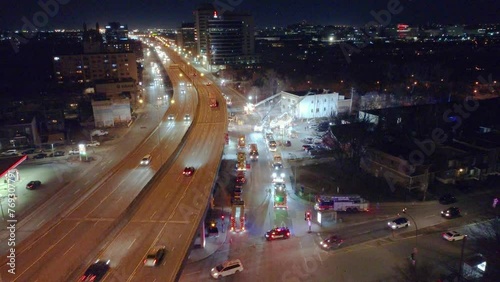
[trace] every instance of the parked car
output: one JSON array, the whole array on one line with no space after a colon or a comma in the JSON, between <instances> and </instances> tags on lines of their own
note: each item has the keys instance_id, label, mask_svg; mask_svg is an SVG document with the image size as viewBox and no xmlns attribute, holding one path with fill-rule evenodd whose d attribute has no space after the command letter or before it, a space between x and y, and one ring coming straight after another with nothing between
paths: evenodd
<instances>
[{"instance_id":1,"label":"parked car","mask_svg":"<svg viewBox=\"0 0 500 282\"><path fill-rule=\"evenodd\" d=\"M448 209L441 211L441 216L445 217L446 218L452 218L459 217L461 215L460 211L458 207L449 207Z\"/></svg>"},{"instance_id":2,"label":"parked car","mask_svg":"<svg viewBox=\"0 0 500 282\"><path fill-rule=\"evenodd\" d=\"M160 265L165 255L166 251L166 247L164 246L158 246L154 248L149 252L144 260L144 265L147 266L152 267Z\"/></svg>"},{"instance_id":3,"label":"parked car","mask_svg":"<svg viewBox=\"0 0 500 282\"><path fill-rule=\"evenodd\" d=\"M226 276L231 275L244 270L243 266L240 260L238 259L234 259L236 260L232 260L226 261L222 263L211 269L211 276L216 279Z\"/></svg>"},{"instance_id":4,"label":"parked car","mask_svg":"<svg viewBox=\"0 0 500 282\"><path fill-rule=\"evenodd\" d=\"M80 281L99 282L106 274L109 270L110 268L109 264L110 262L108 259L107 261L101 260L97 260L96 262L89 266L89 268L85 271L84 275L80 278Z\"/></svg>"},{"instance_id":5,"label":"parked car","mask_svg":"<svg viewBox=\"0 0 500 282\"><path fill-rule=\"evenodd\" d=\"M70 155L77 155L79 154L79 150L75 148L71 149L70 150L68 153Z\"/></svg>"},{"instance_id":6,"label":"parked car","mask_svg":"<svg viewBox=\"0 0 500 282\"><path fill-rule=\"evenodd\" d=\"M392 230L402 228L411 226L407 218L403 217L401 217L389 222L388 221L388 225Z\"/></svg>"},{"instance_id":7,"label":"parked car","mask_svg":"<svg viewBox=\"0 0 500 282\"><path fill-rule=\"evenodd\" d=\"M35 180L36 181L31 181L26 185L26 189L32 190L36 189L41 186L41 181Z\"/></svg>"},{"instance_id":8,"label":"parked car","mask_svg":"<svg viewBox=\"0 0 500 282\"><path fill-rule=\"evenodd\" d=\"M98 130L94 130L91 134L91 136L104 136L109 134L109 132L104 130L100 130L100 129Z\"/></svg>"},{"instance_id":9,"label":"parked car","mask_svg":"<svg viewBox=\"0 0 500 282\"><path fill-rule=\"evenodd\" d=\"M35 155L31 158L36 159L42 159L47 157L47 154L43 153L39 153Z\"/></svg>"},{"instance_id":10,"label":"parked car","mask_svg":"<svg viewBox=\"0 0 500 282\"><path fill-rule=\"evenodd\" d=\"M86 144L87 147L95 147L100 146L100 142L99 142L95 140L92 141Z\"/></svg>"},{"instance_id":11,"label":"parked car","mask_svg":"<svg viewBox=\"0 0 500 282\"><path fill-rule=\"evenodd\" d=\"M0 154L0 155L5 156L14 156L18 155L18 151L14 149L10 149L10 150L5 151L1 153Z\"/></svg>"},{"instance_id":12,"label":"parked car","mask_svg":"<svg viewBox=\"0 0 500 282\"><path fill-rule=\"evenodd\" d=\"M442 237L446 240L452 242L454 241L463 240L465 236L465 235L460 233L456 231L449 231L444 233L443 232Z\"/></svg>"},{"instance_id":13,"label":"parked car","mask_svg":"<svg viewBox=\"0 0 500 282\"><path fill-rule=\"evenodd\" d=\"M24 151L23 150L22 155L34 154L35 153L35 149L29 149Z\"/></svg>"},{"instance_id":14,"label":"parked car","mask_svg":"<svg viewBox=\"0 0 500 282\"><path fill-rule=\"evenodd\" d=\"M65 155L65 152L63 151L55 151L53 155L54 157L63 156Z\"/></svg>"},{"instance_id":15,"label":"parked car","mask_svg":"<svg viewBox=\"0 0 500 282\"><path fill-rule=\"evenodd\" d=\"M439 198L439 203L446 205L455 203L457 200L454 196L450 194L446 194Z\"/></svg>"}]
</instances>

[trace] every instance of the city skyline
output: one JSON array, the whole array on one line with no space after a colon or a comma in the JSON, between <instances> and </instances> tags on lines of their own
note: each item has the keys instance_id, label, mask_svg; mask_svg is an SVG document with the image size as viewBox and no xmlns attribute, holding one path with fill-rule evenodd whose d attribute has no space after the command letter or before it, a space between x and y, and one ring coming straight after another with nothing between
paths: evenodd
<instances>
[{"instance_id":1,"label":"city skyline","mask_svg":"<svg viewBox=\"0 0 500 282\"><path fill-rule=\"evenodd\" d=\"M130 29L159 28L178 28L182 23L194 21L193 12L200 3L213 3L219 12L230 11L251 13L255 19L256 26L284 26L302 21L306 21L313 24L328 25L362 25L377 19L374 14L387 15L388 7L392 5L394 13L390 13L390 18L385 18L387 23L394 24L403 22L412 25L417 25L430 23L449 24L474 24L499 22L500 5L497 1L487 0L471 4L468 0L432 2L428 0L420 1L375 0L368 3L351 3L345 0L331 1L317 0L312 3L306 3L302 1L273 1L268 3L261 1L233 1L232 5L222 1L173 1L146 0L142 1L110 1L102 2L92 1L80 2L65 0L52 0L41 2L23 0L13 3L3 4L2 11L10 11L0 16L0 28L10 30L29 29L31 24L40 29L67 29L80 28L84 22L90 24L97 22L103 24L114 21L118 21L129 25ZM46 3L45 9L40 3Z\"/></svg>"}]
</instances>

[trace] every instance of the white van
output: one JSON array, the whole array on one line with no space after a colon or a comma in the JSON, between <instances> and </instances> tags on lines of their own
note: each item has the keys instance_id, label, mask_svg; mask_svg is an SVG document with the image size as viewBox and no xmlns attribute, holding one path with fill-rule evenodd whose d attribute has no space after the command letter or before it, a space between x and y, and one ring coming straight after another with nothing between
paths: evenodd
<instances>
[{"instance_id":1,"label":"white van","mask_svg":"<svg viewBox=\"0 0 500 282\"><path fill-rule=\"evenodd\" d=\"M243 271L243 266L240 260L238 259L234 259L236 260L232 260L226 261L211 269L211 276L216 279L220 277L222 277L230 275Z\"/></svg>"}]
</instances>

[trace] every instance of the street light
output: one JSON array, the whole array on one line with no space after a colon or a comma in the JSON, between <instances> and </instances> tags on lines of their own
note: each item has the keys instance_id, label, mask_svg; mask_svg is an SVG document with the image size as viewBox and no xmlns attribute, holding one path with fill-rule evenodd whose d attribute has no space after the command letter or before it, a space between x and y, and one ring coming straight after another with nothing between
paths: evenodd
<instances>
[{"instance_id":1,"label":"street light","mask_svg":"<svg viewBox=\"0 0 500 282\"><path fill-rule=\"evenodd\" d=\"M415 225L415 247L413 251L414 257L413 255L414 262L414 266L416 270L416 254L418 251L418 247L417 249L418 244L417 240L418 228L417 224L415 220L411 215L407 213L407 208L404 208L402 211L403 213L407 215L411 218Z\"/></svg>"}]
</instances>

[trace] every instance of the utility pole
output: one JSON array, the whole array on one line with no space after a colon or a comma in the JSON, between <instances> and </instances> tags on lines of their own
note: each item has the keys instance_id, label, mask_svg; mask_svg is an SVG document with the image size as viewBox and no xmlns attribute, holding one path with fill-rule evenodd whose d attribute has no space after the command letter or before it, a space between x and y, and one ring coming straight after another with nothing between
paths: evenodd
<instances>
[{"instance_id":1,"label":"utility pole","mask_svg":"<svg viewBox=\"0 0 500 282\"><path fill-rule=\"evenodd\" d=\"M462 243L461 254L460 262L459 267L459 281L463 281L463 272L464 254L465 244L467 239L467 235L465 235Z\"/></svg>"}]
</instances>

